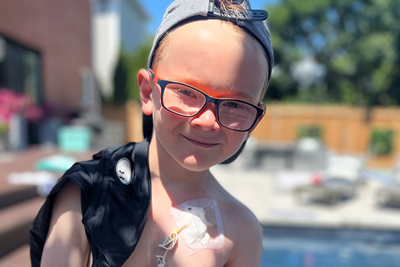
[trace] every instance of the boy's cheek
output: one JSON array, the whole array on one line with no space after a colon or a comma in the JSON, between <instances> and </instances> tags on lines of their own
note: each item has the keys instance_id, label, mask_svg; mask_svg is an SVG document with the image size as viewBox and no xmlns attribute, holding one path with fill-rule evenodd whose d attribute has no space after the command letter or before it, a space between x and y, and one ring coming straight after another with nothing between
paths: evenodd
<instances>
[{"instance_id":1,"label":"boy's cheek","mask_svg":"<svg viewBox=\"0 0 400 267\"><path fill-rule=\"evenodd\" d=\"M181 121L183 117L177 115L165 110L162 106L160 102L158 105L156 101L153 107L153 116L157 124L156 127L160 127L168 131L167 129L172 128Z\"/></svg>"}]
</instances>

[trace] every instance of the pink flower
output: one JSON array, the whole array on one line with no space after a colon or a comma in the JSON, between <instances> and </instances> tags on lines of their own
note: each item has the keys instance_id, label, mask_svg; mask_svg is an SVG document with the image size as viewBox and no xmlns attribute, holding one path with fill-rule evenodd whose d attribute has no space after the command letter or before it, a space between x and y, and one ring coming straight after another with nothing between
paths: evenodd
<instances>
[{"instance_id":1,"label":"pink flower","mask_svg":"<svg viewBox=\"0 0 400 267\"><path fill-rule=\"evenodd\" d=\"M26 118L30 121L34 122L40 120L44 115L44 110L42 107L36 106L30 106L25 110L24 114Z\"/></svg>"},{"instance_id":2,"label":"pink flower","mask_svg":"<svg viewBox=\"0 0 400 267\"><path fill-rule=\"evenodd\" d=\"M2 121L8 124L9 121L12 114L12 113L0 106L0 121Z\"/></svg>"},{"instance_id":3,"label":"pink flower","mask_svg":"<svg viewBox=\"0 0 400 267\"><path fill-rule=\"evenodd\" d=\"M32 100L27 94L17 93L11 90L4 88L0 88L0 120L8 124L10 119L12 115L17 114L22 114L30 121L36 121L40 119L44 114L44 110L40 106L34 105Z\"/></svg>"},{"instance_id":4,"label":"pink flower","mask_svg":"<svg viewBox=\"0 0 400 267\"><path fill-rule=\"evenodd\" d=\"M0 88L0 103L4 103L9 102L12 98L13 100L14 94L14 92L8 89L2 88Z\"/></svg>"}]
</instances>

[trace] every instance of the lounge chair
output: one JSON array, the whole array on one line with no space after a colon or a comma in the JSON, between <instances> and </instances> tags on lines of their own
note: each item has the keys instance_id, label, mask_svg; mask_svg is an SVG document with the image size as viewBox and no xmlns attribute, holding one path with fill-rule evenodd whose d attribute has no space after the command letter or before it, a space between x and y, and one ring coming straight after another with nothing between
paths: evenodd
<instances>
[{"instance_id":1,"label":"lounge chair","mask_svg":"<svg viewBox=\"0 0 400 267\"><path fill-rule=\"evenodd\" d=\"M395 207L400 207L400 164L397 164L397 165L393 170L390 177L389 181L383 184L383 186L377 189L375 192L374 199L375 197L375 203L380 207L388 206Z\"/></svg>"},{"instance_id":2,"label":"lounge chair","mask_svg":"<svg viewBox=\"0 0 400 267\"><path fill-rule=\"evenodd\" d=\"M318 176L314 176L313 182L311 184L298 187L294 190L294 196L300 203L304 204L312 202L323 203L334 205L345 199L350 199L354 197L360 184L362 183L362 177L361 172L363 164L362 159L352 156L332 156L328 161L327 168Z\"/></svg>"}]
</instances>

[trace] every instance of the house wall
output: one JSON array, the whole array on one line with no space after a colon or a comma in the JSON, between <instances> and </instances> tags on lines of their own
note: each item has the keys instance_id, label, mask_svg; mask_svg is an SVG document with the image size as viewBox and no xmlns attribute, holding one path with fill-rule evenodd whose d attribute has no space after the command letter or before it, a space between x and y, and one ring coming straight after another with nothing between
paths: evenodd
<instances>
[{"instance_id":1,"label":"house wall","mask_svg":"<svg viewBox=\"0 0 400 267\"><path fill-rule=\"evenodd\" d=\"M92 23L93 31L93 66L96 78L100 86L102 93L105 98L110 98L113 93L113 77L119 54L121 44L120 27L120 5L119 0L114 0L104 1L94 0L93 3Z\"/></svg>"},{"instance_id":2,"label":"house wall","mask_svg":"<svg viewBox=\"0 0 400 267\"><path fill-rule=\"evenodd\" d=\"M91 23L90 0L36 0L32 1L20 0L1 0L0 5L0 34L33 49L39 51L42 60L43 94L44 102L51 105L59 113L77 112L80 108L81 92L81 70L91 66Z\"/></svg>"},{"instance_id":3,"label":"house wall","mask_svg":"<svg viewBox=\"0 0 400 267\"><path fill-rule=\"evenodd\" d=\"M140 10L136 10L131 1L133 0L121 0L120 4L121 24L121 30L122 46L124 50L128 52L132 52L140 45L145 41L146 35L145 24L147 21L146 15L142 14Z\"/></svg>"}]
</instances>

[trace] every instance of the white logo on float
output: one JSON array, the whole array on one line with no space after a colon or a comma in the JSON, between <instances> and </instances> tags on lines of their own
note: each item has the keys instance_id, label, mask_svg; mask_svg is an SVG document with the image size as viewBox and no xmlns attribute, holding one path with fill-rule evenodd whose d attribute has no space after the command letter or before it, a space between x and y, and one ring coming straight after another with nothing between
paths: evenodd
<instances>
[{"instance_id":1,"label":"white logo on float","mask_svg":"<svg viewBox=\"0 0 400 267\"><path fill-rule=\"evenodd\" d=\"M116 173L120 181L125 185L126 185L130 184L131 180L131 174L132 174L130 161L126 158L121 158L118 162L116 168Z\"/></svg>"}]
</instances>

